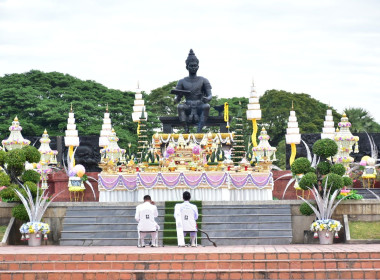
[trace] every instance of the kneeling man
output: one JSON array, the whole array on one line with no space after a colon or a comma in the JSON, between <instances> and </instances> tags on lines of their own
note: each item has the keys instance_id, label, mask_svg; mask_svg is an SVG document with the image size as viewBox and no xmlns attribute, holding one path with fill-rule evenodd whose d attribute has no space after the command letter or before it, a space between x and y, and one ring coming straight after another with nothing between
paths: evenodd
<instances>
[{"instance_id":1,"label":"kneeling man","mask_svg":"<svg viewBox=\"0 0 380 280\"><path fill-rule=\"evenodd\" d=\"M198 210L196 205L190 203L191 195L187 190L183 194L183 198L184 202L179 204L175 204L175 209L174 216L176 220L177 232L178 246L185 246L184 239L184 234L190 233L191 246L194 247L196 246L195 240L197 232L197 226L195 221L198 219Z\"/></svg>"},{"instance_id":2,"label":"kneeling man","mask_svg":"<svg viewBox=\"0 0 380 280\"><path fill-rule=\"evenodd\" d=\"M145 247L144 239L149 231L152 238L152 242L151 246L154 247L156 246L156 243L159 226L154 219L158 216L158 211L156 206L149 195L144 195L144 202L136 207L136 211L135 218L138 223L139 223L137 227L139 234L140 241L139 244L141 247Z\"/></svg>"}]
</instances>

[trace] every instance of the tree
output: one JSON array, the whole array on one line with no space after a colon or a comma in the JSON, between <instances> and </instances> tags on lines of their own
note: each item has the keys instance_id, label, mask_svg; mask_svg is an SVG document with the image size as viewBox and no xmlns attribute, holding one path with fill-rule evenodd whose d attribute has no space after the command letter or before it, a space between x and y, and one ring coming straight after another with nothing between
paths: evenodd
<instances>
[{"instance_id":1,"label":"tree","mask_svg":"<svg viewBox=\"0 0 380 280\"><path fill-rule=\"evenodd\" d=\"M349 107L344 110L348 118L352 125L350 129L352 133L357 133L366 131L367 132L380 132L380 124L374 121L374 119L366 109L360 108Z\"/></svg>"},{"instance_id":2,"label":"tree","mask_svg":"<svg viewBox=\"0 0 380 280\"><path fill-rule=\"evenodd\" d=\"M320 133L322 130L324 120L328 107L329 106L311 97L307 94L301 93L300 94L283 91L273 90L269 90L260 98L260 102L262 110L262 122L266 128L272 140L272 145L277 146L280 141L283 140L286 133L287 123L290 111L292 107L292 100L294 105L294 109L297 117L300 130L301 133ZM333 109L334 122L338 122L341 116Z\"/></svg>"},{"instance_id":3,"label":"tree","mask_svg":"<svg viewBox=\"0 0 380 280\"><path fill-rule=\"evenodd\" d=\"M66 128L68 113L72 102L76 119L77 128L80 135L99 135L102 123L102 118L107 102L109 105L109 109L114 127L120 138L120 146L124 147L130 142L136 143L137 139L136 130L137 125L131 121L132 106L135 93L109 89L102 85L93 81L83 81L69 75L56 72L44 73L35 69L25 73L6 75L0 78L0 105L2 109L0 113L0 137L4 139L8 134L8 128L13 119L17 114L23 127L23 134L32 136L41 134L46 128L51 136L63 135Z\"/></svg>"}]
</instances>

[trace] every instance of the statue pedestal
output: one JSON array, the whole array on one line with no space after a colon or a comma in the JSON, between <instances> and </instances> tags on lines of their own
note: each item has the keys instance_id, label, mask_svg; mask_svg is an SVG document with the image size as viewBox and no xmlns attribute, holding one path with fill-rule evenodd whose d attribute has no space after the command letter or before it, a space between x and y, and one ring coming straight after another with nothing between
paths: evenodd
<instances>
[{"instance_id":1,"label":"statue pedestal","mask_svg":"<svg viewBox=\"0 0 380 280\"><path fill-rule=\"evenodd\" d=\"M169 117L164 116L166 117L161 117L159 118L163 125L163 133L173 133L173 128L177 127L175 128L183 127L179 120L179 116L167 116ZM224 120L224 116L209 116L205 124L205 126L209 127L214 126L219 126L220 130L220 133L227 133L229 132L227 126L226 128L227 123ZM189 124L189 126L197 126L197 124Z\"/></svg>"}]
</instances>

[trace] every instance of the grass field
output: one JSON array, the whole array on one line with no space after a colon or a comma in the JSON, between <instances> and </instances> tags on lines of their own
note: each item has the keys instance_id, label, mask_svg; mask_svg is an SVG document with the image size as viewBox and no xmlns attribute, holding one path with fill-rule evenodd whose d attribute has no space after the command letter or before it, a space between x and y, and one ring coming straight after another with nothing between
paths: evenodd
<instances>
[{"instance_id":1,"label":"grass field","mask_svg":"<svg viewBox=\"0 0 380 280\"><path fill-rule=\"evenodd\" d=\"M349 222L350 233L351 239L380 239L380 222L367 222L351 221L353 222Z\"/></svg>"},{"instance_id":2,"label":"grass field","mask_svg":"<svg viewBox=\"0 0 380 280\"><path fill-rule=\"evenodd\" d=\"M6 230L7 226L0 226L0 243L2 239Z\"/></svg>"}]
</instances>

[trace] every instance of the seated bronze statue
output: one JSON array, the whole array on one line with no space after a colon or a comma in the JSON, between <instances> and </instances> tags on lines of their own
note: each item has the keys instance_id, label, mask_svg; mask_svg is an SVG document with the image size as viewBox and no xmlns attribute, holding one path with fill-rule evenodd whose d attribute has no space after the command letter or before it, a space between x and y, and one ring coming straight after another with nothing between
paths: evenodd
<instances>
[{"instance_id":1,"label":"seated bronze statue","mask_svg":"<svg viewBox=\"0 0 380 280\"><path fill-rule=\"evenodd\" d=\"M189 76L179 80L175 89L171 91L172 94L176 94L175 103L179 103L177 107L179 119L184 128L186 133L189 133L189 124L197 124L197 133L202 132L203 127L205 124L209 115L210 106L208 103L212 100L211 86L209 81L206 78L196 75L199 68L199 61L191 48L187 60L186 61L186 68L189 72ZM180 103L182 98L184 95L185 101L184 103Z\"/></svg>"}]
</instances>

